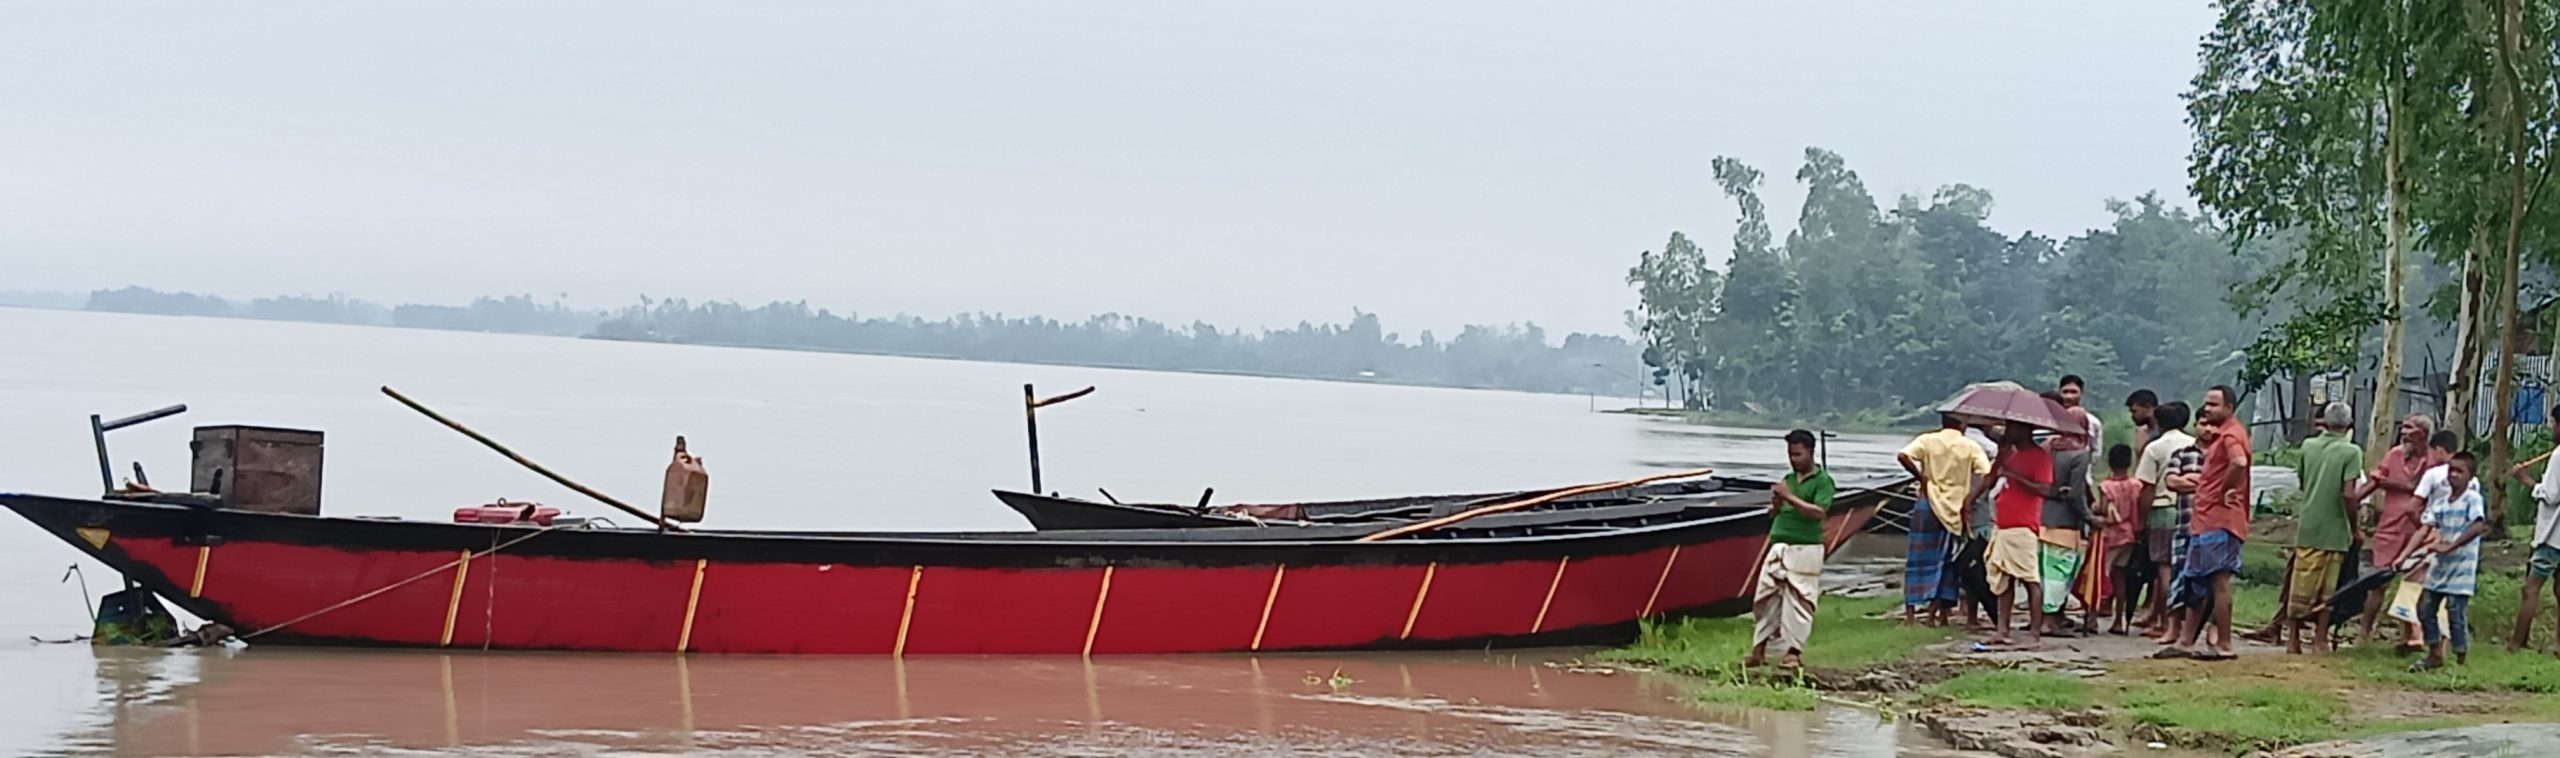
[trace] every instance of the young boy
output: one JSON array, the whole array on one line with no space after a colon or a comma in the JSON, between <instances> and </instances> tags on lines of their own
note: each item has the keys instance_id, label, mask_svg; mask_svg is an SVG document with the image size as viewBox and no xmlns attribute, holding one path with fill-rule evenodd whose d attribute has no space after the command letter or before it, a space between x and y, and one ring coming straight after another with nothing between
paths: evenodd
<instances>
[{"instance_id":1,"label":"young boy","mask_svg":"<svg viewBox=\"0 0 2560 758\"><path fill-rule=\"evenodd\" d=\"M2371 557L2375 570L2393 570L2421 544L2426 499L2416 493L2430 478L2442 478L2445 464L2460 445L2460 437L2448 431L2434 431L2432 419L2419 413L2404 420L2400 427L2402 444L2384 452L2381 463L2373 467L2349 500L2359 502L2376 495L2380 501L2371 537ZM2380 588L2368 599L2359 638L2374 639L2374 626L2395 590L2388 586ZM2397 649L2403 653L2419 652L2424 646L2417 624L2404 622L2403 640Z\"/></svg>"},{"instance_id":2,"label":"young boy","mask_svg":"<svg viewBox=\"0 0 2560 758\"><path fill-rule=\"evenodd\" d=\"M2431 562L2417 611L2428 655L2410 667L2413 672L2442 668L2448 645L2457 663L2467 663L2468 635L2467 607L2476 585L2479 548L2477 541L2487 528L2485 504L2480 492L2472 487L2477 462L2468 451L2452 455L2443 478L2429 477L2420 484L2418 494L2427 499L2421 542L2409 552L2430 556ZM2450 629L2439 629L2439 608Z\"/></svg>"},{"instance_id":3,"label":"young boy","mask_svg":"<svg viewBox=\"0 0 2560 758\"><path fill-rule=\"evenodd\" d=\"M1815 462L1815 439L1810 431L1799 429L1788 432L1784 439L1791 472L1771 490L1769 545L1762 558L1753 596L1755 627L1754 644L1744 660L1744 666L1760 666L1769 650L1779 651L1781 668L1800 669L1801 653L1811 633L1824 555L1823 526L1825 513L1832 503L1836 489L1831 475Z\"/></svg>"},{"instance_id":4,"label":"young boy","mask_svg":"<svg viewBox=\"0 0 2560 758\"><path fill-rule=\"evenodd\" d=\"M2143 524L2144 483L2131 475L2135 456L2132 446L2118 444L2108 450L2107 463L2110 476L2100 483L2102 513L2098 517L2106 524L2100 541L2104 569L2097 582L2104 601L2101 605L2110 606L2114 621L2108 631L2117 635L2126 635L2151 574L2146 551L2136 543Z\"/></svg>"}]
</instances>

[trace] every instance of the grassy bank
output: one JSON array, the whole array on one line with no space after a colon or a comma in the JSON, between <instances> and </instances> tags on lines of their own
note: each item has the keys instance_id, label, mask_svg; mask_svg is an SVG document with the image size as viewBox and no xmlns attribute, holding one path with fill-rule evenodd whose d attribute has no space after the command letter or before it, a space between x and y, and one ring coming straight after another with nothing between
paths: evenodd
<instances>
[{"instance_id":1,"label":"grassy bank","mask_svg":"<svg viewBox=\"0 0 2560 758\"><path fill-rule=\"evenodd\" d=\"M2406 670L2412 657L2392 650L2397 628L2386 620L2374 640L2328 654L2293 656L2253 647L2236 661L2146 660L2147 644L2104 637L2128 654L2093 664L2084 659L2066 664L1962 654L1960 632L1899 626L1897 598L1824 598L1801 675L1739 668L1751 636L1750 618L1723 618L1648 624L1637 643L1601 656L1700 678L1695 698L1702 703L1799 710L1816 708L1827 692L1921 715L1948 707L2045 716L2099 725L2121 745L2157 741L2193 748L2239 752L2386 733L2501 722L2560 722L2560 664L2548 609L2534 635L2540 651L2502 652L2516 612L2521 575L2493 569L2484 573L2471 608L2473 647L2469 664L2421 674ZM2235 592L2235 623L2245 629L2262 623L2276 611L2283 562L2280 550L2252 548ZM2505 544L2484 552L2484 567L2521 567L2523 556ZM2099 640L2051 640L2047 649L2096 649ZM1878 671L1888 671L1901 686L1878 686Z\"/></svg>"},{"instance_id":2,"label":"grassy bank","mask_svg":"<svg viewBox=\"0 0 2560 758\"><path fill-rule=\"evenodd\" d=\"M1752 642L1752 619L1746 616L1645 623L1636 644L1601 653L1603 659L1643 665L1704 680L1695 696L1701 702L1789 710L1812 710L1821 699L1815 681L1770 669L1746 670L1740 665ZM1816 612L1815 633L1803 655L1808 666L1837 671L1864 670L1913 660L1929 646L1953 639L1955 634L1945 629L1909 628L1869 617L1898 612L1899 597L1859 598L1825 597Z\"/></svg>"}]
</instances>

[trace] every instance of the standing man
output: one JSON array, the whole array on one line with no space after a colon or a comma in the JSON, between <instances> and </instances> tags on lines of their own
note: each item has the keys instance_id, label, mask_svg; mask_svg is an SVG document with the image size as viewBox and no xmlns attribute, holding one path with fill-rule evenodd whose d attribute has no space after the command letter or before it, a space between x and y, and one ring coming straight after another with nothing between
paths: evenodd
<instances>
[{"instance_id":1,"label":"standing man","mask_svg":"<svg viewBox=\"0 0 2560 758\"><path fill-rule=\"evenodd\" d=\"M2156 421L2156 411L2160 404L2155 391L2145 388L2136 390L2127 397L2125 404L2133 422L2131 447L2138 457L2152 439L2156 438L2160 431Z\"/></svg>"},{"instance_id":2,"label":"standing man","mask_svg":"<svg viewBox=\"0 0 2560 758\"><path fill-rule=\"evenodd\" d=\"M2297 468L2304 497L2299 513L2298 540L2291 557L2290 588L2279 622L2289 654L2302 654L2301 626L2307 622L2315 628L2315 650L2330 650L2330 626L2325 618L2310 618L2337 585L2338 578L2349 557L2354 538L2355 504L2345 496L2355 490L2363 463L2363 452L2352 440L2352 410L2344 403L2330 403L2316 421L2323 432L2303 444L2301 462Z\"/></svg>"},{"instance_id":3,"label":"standing man","mask_svg":"<svg viewBox=\"0 0 2560 758\"><path fill-rule=\"evenodd\" d=\"M2362 502L2366 496L2378 492L2380 501L2369 545L2371 570L2395 570L2395 561L2406 552L2407 544L2417 535L2425 502L2415 493L2419 478L2434 465L2429 447L2435 424L2431 417L2414 413L2401 421L2398 428L2400 444L2385 451L2366 475L2366 481L2351 498ZM2369 640L2383 608L2389 604L2391 587L2378 588L2366 604L2361 623L2361 637ZM2420 648L2420 635L2416 623L2403 623L2401 652L2414 652Z\"/></svg>"},{"instance_id":4,"label":"standing man","mask_svg":"<svg viewBox=\"0 0 2560 758\"><path fill-rule=\"evenodd\" d=\"M2039 531L2045 499L2055 493L2055 475L2051 453L2036 443L2033 428L2023 423L2005 424L2002 451L1993 467L2002 487L1994 497L1995 527L1984 559L1990 590L1994 593L1996 628L1987 645L2011 645L2015 597L2011 590L2024 586L2031 615L2024 642L2016 645L2023 650L2040 647L2044 612L2041 581Z\"/></svg>"},{"instance_id":5,"label":"standing man","mask_svg":"<svg viewBox=\"0 0 2560 758\"><path fill-rule=\"evenodd\" d=\"M1985 561L1991 536L1994 532L1993 501L2001 487L1999 477L1987 476L1968 498L1965 510L1965 530L1961 535L1957 556L1949 566L1954 574L1959 596L1958 612L1964 619L1968 631L1983 631L1990 628L1985 616L1997 618L1989 606L1995 597L1988 581ZM2001 449L1993 437L1999 433L1993 425L1968 428L1966 436L1984 451L1986 459L1997 461Z\"/></svg>"},{"instance_id":6,"label":"standing man","mask_svg":"<svg viewBox=\"0 0 2560 758\"><path fill-rule=\"evenodd\" d=\"M1760 666L1771 647L1781 651L1780 666L1791 670L1801 667L1801 654L1811 632L1819 593L1819 580L1824 558L1823 521L1835 495L1835 485L1828 471L1815 463L1815 438L1811 432L1797 428L1784 436L1790 473L1771 490L1769 546L1761 561L1754 592L1755 642L1744 662L1745 666Z\"/></svg>"},{"instance_id":7,"label":"standing man","mask_svg":"<svg viewBox=\"0 0 2560 758\"><path fill-rule=\"evenodd\" d=\"M2064 610L2084 561L2085 533L2092 520L2087 497L2088 485L2089 441L2075 430L2058 433L2047 442L2047 449L2054 451L2054 490L2045 498L2039 523L2039 569L2043 608L2043 635L2070 636L2063 628L2068 620ZM2067 398L2077 394L2076 377L2065 376L2065 393L2047 396L2066 408L2066 420L2086 425L2094 420Z\"/></svg>"},{"instance_id":8,"label":"standing man","mask_svg":"<svg viewBox=\"0 0 2560 758\"><path fill-rule=\"evenodd\" d=\"M2077 500L2079 509L2086 510L2094 484L2102 478L2093 476L2093 454L2103 439L2103 422L2083 406L2085 387L2082 378L2076 375L2064 375L2058 382L2055 399L2066 411L2065 421L2079 423L2085 431L2076 430L2058 435L2047 447L2056 457L2057 475L2056 483L2070 486L2069 495Z\"/></svg>"},{"instance_id":9,"label":"standing man","mask_svg":"<svg viewBox=\"0 0 2560 758\"><path fill-rule=\"evenodd\" d=\"M1960 583L1946 573L1955 555L1955 535L1965 533L1966 504L1991 469L1989 457L1965 433L1965 423L1953 415L1942 415L1940 429L1917 436L1897 454L1897 461L1922 484L1922 497L1909 518L1903 625L1912 626L1916 616L1926 615L1928 626L1944 625L1948 608L1956 602Z\"/></svg>"},{"instance_id":10,"label":"standing man","mask_svg":"<svg viewBox=\"0 0 2560 758\"><path fill-rule=\"evenodd\" d=\"M2560 571L2560 455L2550 455L2539 481L2529 472L2530 462L2518 463L2508 473L2510 479L2529 489L2536 505L2536 515L2527 566L2527 575L2514 628L2506 648L2510 654L2530 645L2531 628L2538 613L2538 596L2542 586ZM2560 423L2560 406L2554 406L2546 420ZM2554 584L2555 601L2560 601L2560 584Z\"/></svg>"},{"instance_id":11,"label":"standing man","mask_svg":"<svg viewBox=\"0 0 2560 758\"><path fill-rule=\"evenodd\" d=\"M2135 623L2149 626L2147 631L2160 637L2165 644L2169 638L2164 630L2176 627L2169 617L2167 601L2180 560L2182 494L2168 486L2170 476L2177 473L2176 455L2195 446L2195 440L2185 431L2190 411L2182 400L2157 407L2153 420L2160 431L2140 449L2133 475L2142 485L2140 502L2147 504L2142 513L2141 549L2144 568L2152 573L2148 602Z\"/></svg>"},{"instance_id":12,"label":"standing man","mask_svg":"<svg viewBox=\"0 0 2560 758\"><path fill-rule=\"evenodd\" d=\"M2182 577L2198 585L2199 593L2209 593L2209 606L2199 605L2186 611L2187 630L2180 640L2190 645L2209 627L2213 633L2205 638L2206 651L2192 651L2195 658L2221 660L2236 657L2231 618L2231 579L2241 566L2241 552L2248 533L2251 453L2247 428L2236 419L2236 392L2222 384L2208 389L2202 411L2202 472L2196 484L2187 555Z\"/></svg>"}]
</instances>

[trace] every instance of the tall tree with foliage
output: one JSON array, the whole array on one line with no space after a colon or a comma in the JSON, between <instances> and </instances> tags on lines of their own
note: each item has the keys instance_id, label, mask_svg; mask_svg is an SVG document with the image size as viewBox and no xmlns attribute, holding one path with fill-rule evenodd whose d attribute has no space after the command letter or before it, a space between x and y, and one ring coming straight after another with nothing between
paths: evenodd
<instances>
[{"instance_id":1,"label":"tall tree with foliage","mask_svg":"<svg viewBox=\"0 0 2560 758\"><path fill-rule=\"evenodd\" d=\"M1801 288L1782 250L1776 247L1759 189L1764 177L1761 171L1734 158L1718 156L1711 162L1714 178L1723 195L1732 200L1739 211L1726 273L1718 293L1714 328L1710 332L1714 382L1742 397L1770 399L1796 379L1799 357L1787 351L1794 332Z\"/></svg>"},{"instance_id":2,"label":"tall tree with foliage","mask_svg":"<svg viewBox=\"0 0 2560 758\"><path fill-rule=\"evenodd\" d=\"M1674 231L1661 252L1647 251L1640 255L1639 264L1627 273L1627 282L1640 290L1640 306L1634 320L1644 341L1643 360L1652 371L1654 385L1675 388L1687 408L1703 408L1701 387L1708 361L1705 346L1720 276L1707 264L1703 252L1683 234Z\"/></svg>"},{"instance_id":3,"label":"tall tree with foliage","mask_svg":"<svg viewBox=\"0 0 2560 758\"><path fill-rule=\"evenodd\" d=\"M2304 244L2233 300L2245 312L2264 314L2278 303L2290 304L2291 316L2269 327L2249 348L2245 378L2255 381L2275 372L2318 372L2355 367L2367 328L2382 329L2368 429L2394 423L2402 362L2412 231L2411 142L2441 110L2416 101L2426 61L2459 38L2458 24L2412 0L2355 0L2315 3L2304 0L2225 0L2215 29L2203 40L2200 69L2186 98L2196 141L2189 170L2198 199L2239 245L2277 232L2299 232ZM2368 442L2376 451L2389 442L2375 434Z\"/></svg>"},{"instance_id":4,"label":"tall tree with foliage","mask_svg":"<svg viewBox=\"0 0 2560 758\"><path fill-rule=\"evenodd\" d=\"M2549 178L2556 139L2560 131L2560 51L2554 2L2535 2L2529 11L2525 0L2495 0L2497 81L2490 97L2503 130L2508 198L2497 316L2502 325L2497 347L2498 361L2489 471L2505 471L2512 457L2511 420L2516 391L2521 318L2517 310L2525 232L2543 182ZM2491 498L2491 523L2504 527L2504 477L2493 477L2493 486L2502 496Z\"/></svg>"}]
</instances>

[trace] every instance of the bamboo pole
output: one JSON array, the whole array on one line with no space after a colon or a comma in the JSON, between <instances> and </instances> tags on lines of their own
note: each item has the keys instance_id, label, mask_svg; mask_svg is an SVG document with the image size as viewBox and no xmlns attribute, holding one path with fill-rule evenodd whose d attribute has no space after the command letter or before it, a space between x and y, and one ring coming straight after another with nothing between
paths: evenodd
<instances>
[{"instance_id":1,"label":"bamboo pole","mask_svg":"<svg viewBox=\"0 0 2560 758\"><path fill-rule=\"evenodd\" d=\"M406 406L483 445L517 463L572 490L646 521L665 531L682 532L686 530L660 518L572 480L518 454L501 444L423 405L388 386L382 386L381 392Z\"/></svg>"},{"instance_id":2,"label":"bamboo pole","mask_svg":"<svg viewBox=\"0 0 2560 758\"><path fill-rule=\"evenodd\" d=\"M1486 515L1536 506L1569 497L1614 489L1632 487L1660 481L1693 478L1709 475L1713 469L1701 469L1653 475L1620 481L1594 484L1554 491L1538 496L1480 507L1444 517L1383 530L1358 538L1356 542L1374 542L1439 528Z\"/></svg>"}]
</instances>

